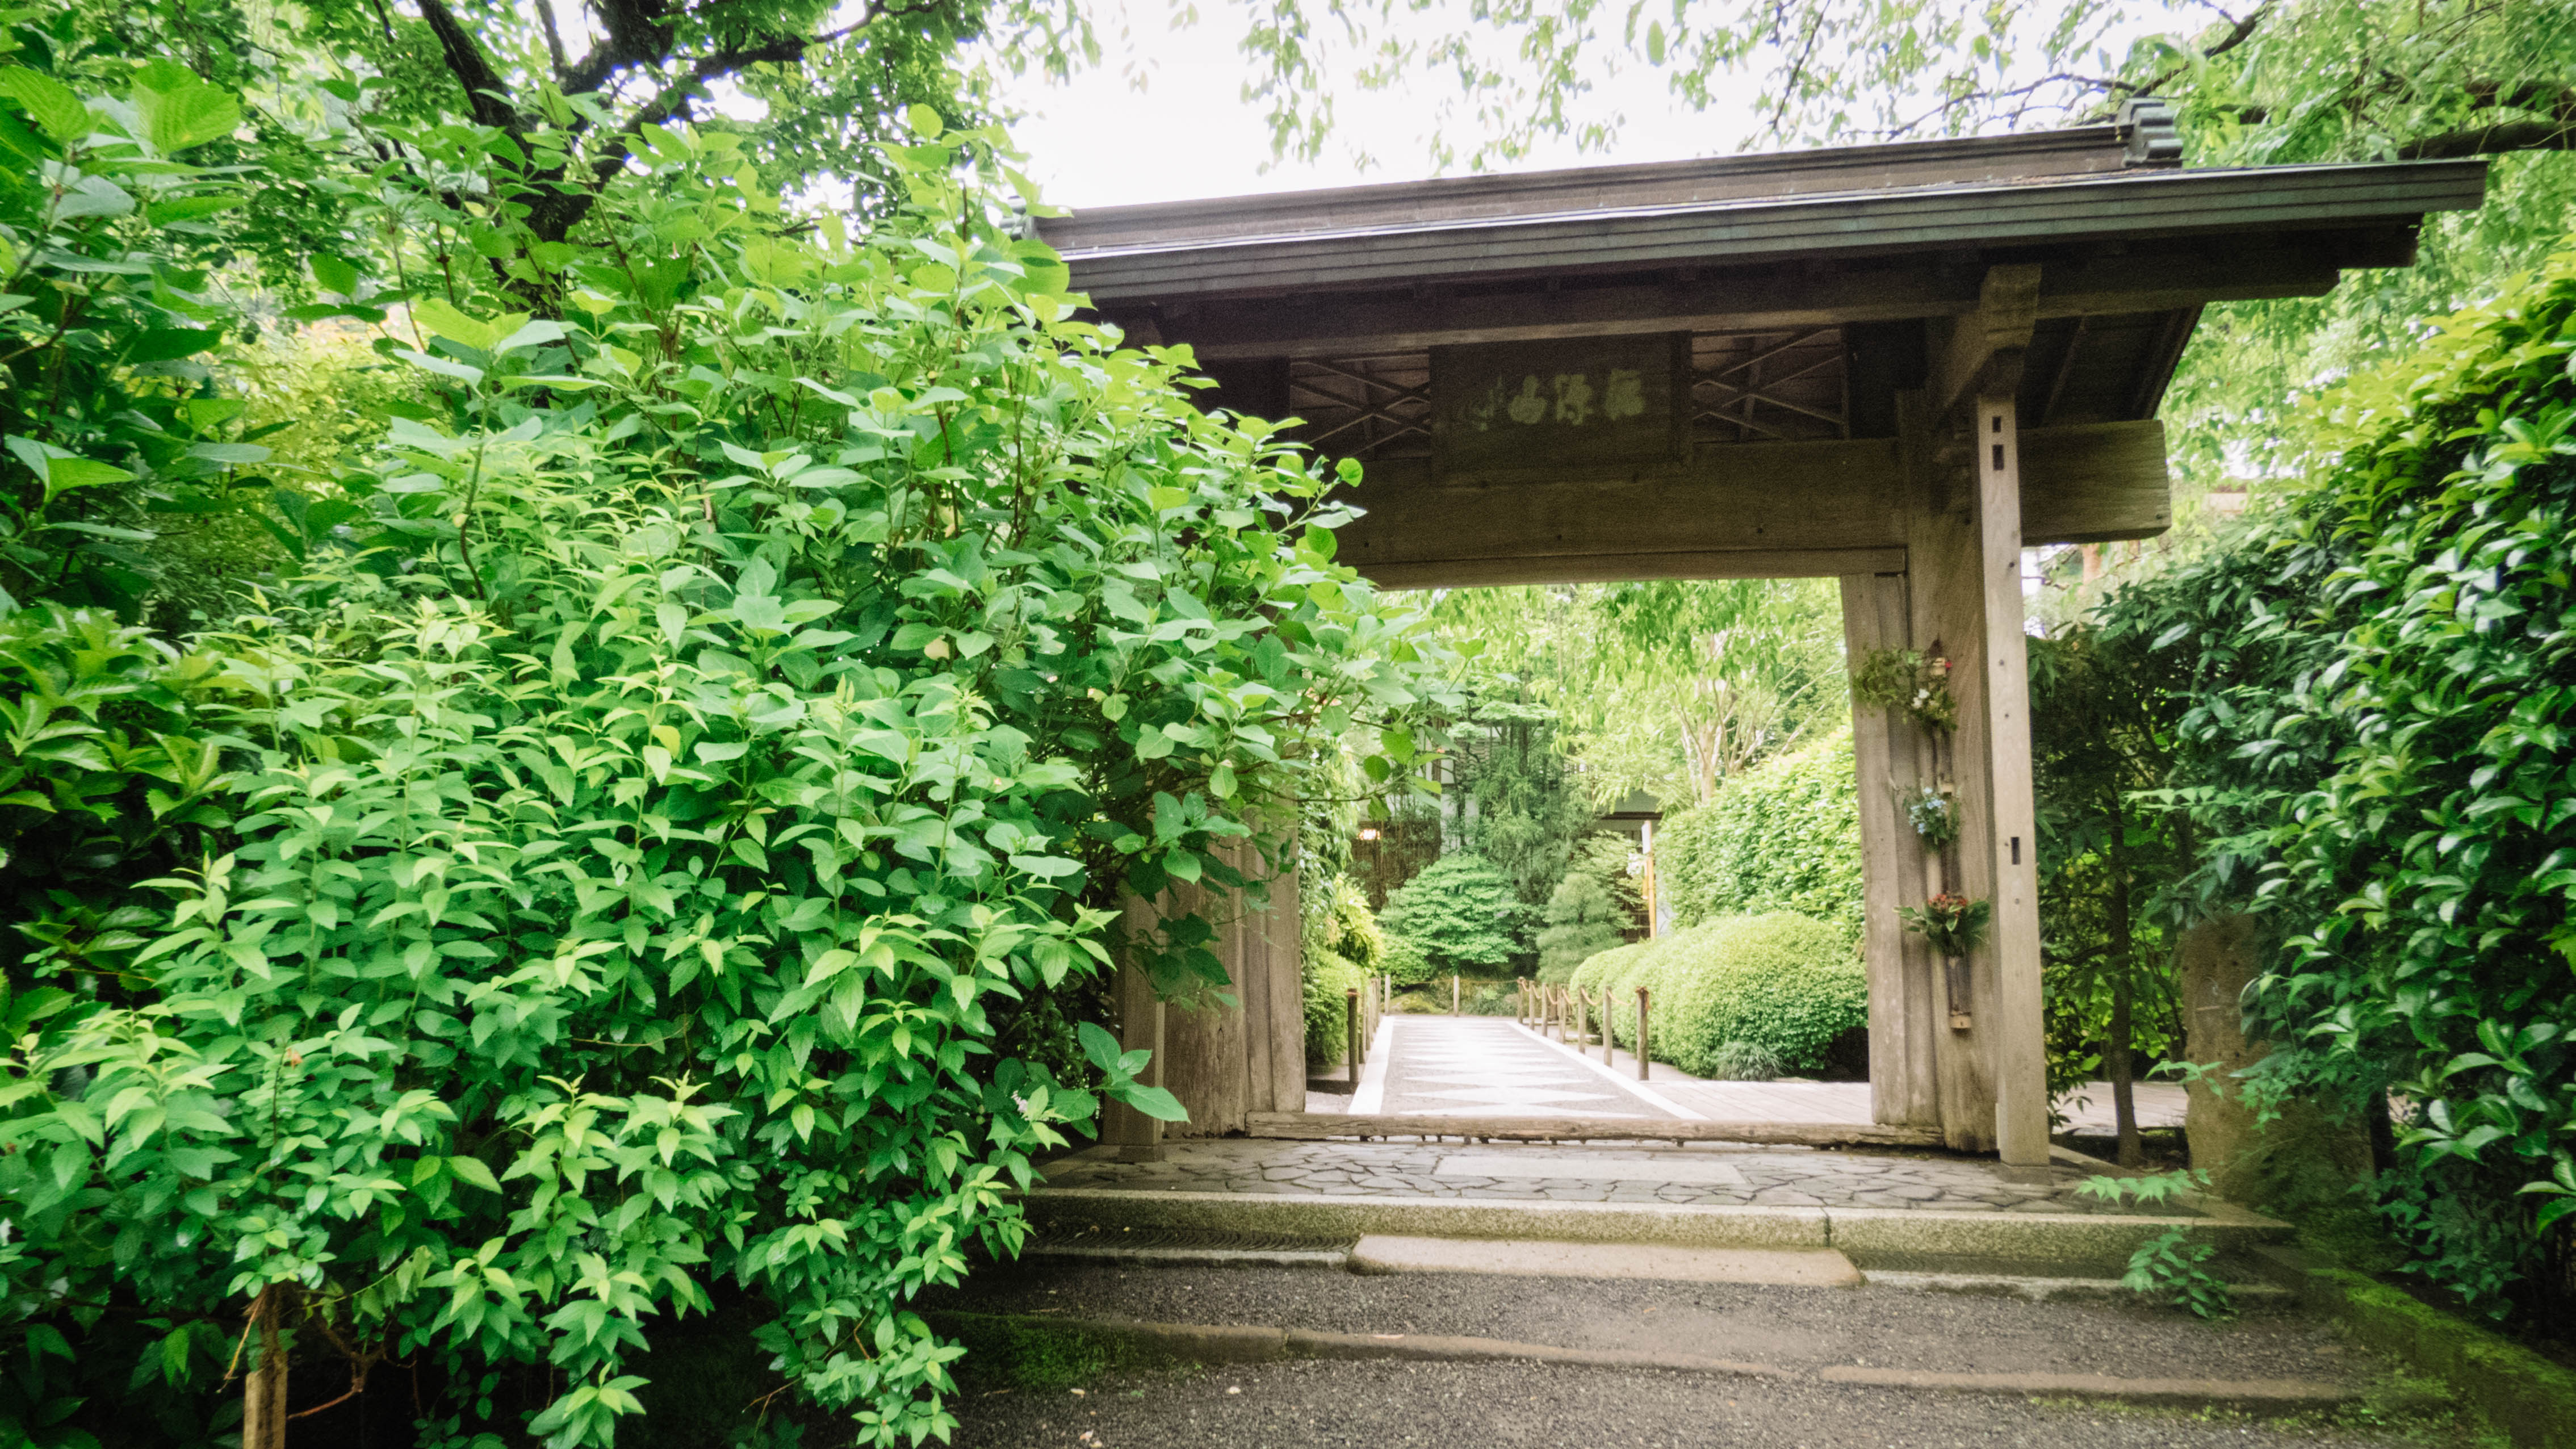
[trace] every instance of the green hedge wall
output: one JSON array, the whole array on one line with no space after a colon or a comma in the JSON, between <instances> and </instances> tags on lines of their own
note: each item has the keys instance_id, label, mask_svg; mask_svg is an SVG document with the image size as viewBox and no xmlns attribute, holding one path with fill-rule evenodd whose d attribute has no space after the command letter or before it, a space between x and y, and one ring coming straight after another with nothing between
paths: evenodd
<instances>
[{"instance_id":1,"label":"green hedge wall","mask_svg":"<svg viewBox=\"0 0 2576 1449\"><path fill-rule=\"evenodd\" d=\"M1658 830L1656 844L1658 891L1673 905L1675 925L1686 927L1724 916L1790 911L1836 925L1849 941L1858 941L1862 923L1860 846L1851 732L1845 728L1728 780L1709 804L1673 816Z\"/></svg>"},{"instance_id":2,"label":"green hedge wall","mask_svg":"<svg viewBox=\"0 0 2576 1449\"><path fill-rule=\"evenodd\" d=\"M1309 953L1301 971L1306 1052L1309 1065L1322 1065L1341 1060L1347 1046L1347 990L1366 988L1366 974L1361 967L1330 949Z\"/></svg>"},{"instance_id":3,"label":"green hedge wall","mask_svg":"<svg viewBox=\"0 0 2576 1449\"><path fill-rule=\"evenodd\" d=\"M1818 1068L1835 1037L1867 1023L1865 974L1848 936L1835 924L1779 910L1759 915L1726 917L1592 957L1574 972L1574 984L1594 993L1606 985L1611 991L1613 1038L1634 1049L1634 989L1645 985L1653 1002L1652 1055L1698 1077L1719 1075L1718 1050L1727 1041L1747 1041L1766 1047L1791 1072Z\"/></svg>"}]
</instances>

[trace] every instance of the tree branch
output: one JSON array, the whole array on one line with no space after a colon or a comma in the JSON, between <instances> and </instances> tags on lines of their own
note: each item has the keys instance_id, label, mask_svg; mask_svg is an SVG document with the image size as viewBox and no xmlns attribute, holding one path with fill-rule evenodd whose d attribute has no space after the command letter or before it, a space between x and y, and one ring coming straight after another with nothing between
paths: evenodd
<instances>
[{"instance_id":1,"label":"tree branch","mask_svg":"<svg viewBox=\"0 0 2576 1449\"><path fill-rule=\"evenodd\" d=\"M443 0L417 0L423 18L438 39L447 67L466 92L469 112L477 123L517 132L519 120L507 84Z\"/></svg>"},{"instance_id":2,"label":"tree branch","mask_svg":"<svg viewBox=\"0 0 2576 1449\"><path fill-rule=\"evenodd\" d=\"M2462 128L2408 141L2397 149L2400 159L2450 159L2528 151L2576 151L2576 120L2508 122L2491 126Z\"/></svg>"},{"instance_id":3,"label":"tree branch","mask_svg":"<svg viewBox=\"0 0 2576 1449\"><path fill-rule=\"evenodd\" d=\"M567 58L551 0L535 0L541 21L550 61L559 82L567 68Z\"/></svg>"},{"instance_id":4,"label":"tree branch","mask_svg":"<svg viewBox=\"0 0 2576 1449\"><path fill-rule=\"evenodd\" d=\"M801 60L809 50L840 41L886 19L936 11L947 0L923 0L912 4L872 3L849 25L820 35L782 37L761 45L721 51L696 59L683 77L664 86L615 131L602 139L602 150L590 164L591 184L585 187L560 187L531 207L528 224L544 240L560 240L595 206L598 193L627 163L632 141L647 126L665 123L681 115L688 102L702 94L708 82L760 63L786 64ZM582 63L586 70L597 58L596 53Z\"/></svg>"}]
</instances>

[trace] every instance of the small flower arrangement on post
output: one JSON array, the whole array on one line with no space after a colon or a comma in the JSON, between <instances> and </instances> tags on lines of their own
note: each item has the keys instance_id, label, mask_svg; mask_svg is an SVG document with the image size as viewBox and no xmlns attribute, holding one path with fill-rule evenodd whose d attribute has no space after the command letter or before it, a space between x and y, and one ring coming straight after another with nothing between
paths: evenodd
<instances>
[{"instance_id":1,"label":"small flower arrangement on post","mask_svg":"<svg viewBox=\"0 0 2576 1449\"><path fill-rule=\"evenodd\" d=\"M1943 959L1943 976L1949 1004L1949 1025L1952 1030L1971 1030L1973 1021L1966 957L1982 942L1992 914L1990 901L1945 893L1933 897L1920 907L1898 907L1898 913L1908 930L1922 937Z\"/></svg>"},{"instance_id":2,"label":"small flower arrangement on post","mask_svg":"<svg viewBox=\"0 0 2576 1449\"><path fill-rule=\"evenodd\" d=\"M1926 728L1946 732L1956 728L1959 709L1947 686L1951 663L1943 656L1927 657L1913 650L1888 648L1871 651L1862 657L1851 676L1854 700L1865 707L1901 709Z\"/></svg>"},{"instance_id":3,"label":"small flower arrangement on post","mask_svg":"<svg viewBox=\"0 0 2576 1449\"><path fill-rule=\"evenodd\" d=\"M1944 957L1963 957L1973 952L1982 941L1991 918L1991 902L1947 893L1935 896L1920 907L1898 907L1898 913L1908 929L1918 935Z\"/></svg>"},{"instance_id":4,"label":"small flower arrangement on post","mask_svg":"<svg viewBox=\"0 0 2576 1449\"><path fill-rule=\"evenodd\" d=\"M1900 797L1907 820L1929 850L1939 851L1957 839L1960 828L1958 799L1950 792L1928 784Z\"/></svg>"}]
</instances>

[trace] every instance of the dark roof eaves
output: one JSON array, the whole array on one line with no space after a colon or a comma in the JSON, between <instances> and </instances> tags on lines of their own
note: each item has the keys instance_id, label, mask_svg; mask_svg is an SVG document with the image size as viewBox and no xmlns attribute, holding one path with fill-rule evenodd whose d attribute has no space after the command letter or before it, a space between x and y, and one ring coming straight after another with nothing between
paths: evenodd
<instances>
[{"instance_id":1,"label":"dark roof eaves","mask_svg":"<svg viewBox=\"0 0 2576 1449\"><path fill-rule=\"evenodd\" d=\"M2036 182L1986 183L1462 220L1428 224L1214 239L1065 252L1077 288L1103 299L1333 284L1337 272L1354 282L1400 280L1406 275L1508 270L1537 263L1504 260L1544 250L1554 265L1613 265L1742 255L1745 259L2066 240L2145 225L2153 235L2355 225L2417 218L2427 211L2475 206L2483 189L2484 161L2470 160L2141 172ZM1574 259L1548 233L1591 232L1597 243ZM1905 216L1871 216L1901 202Z\"/></svg>"}]
</instances>

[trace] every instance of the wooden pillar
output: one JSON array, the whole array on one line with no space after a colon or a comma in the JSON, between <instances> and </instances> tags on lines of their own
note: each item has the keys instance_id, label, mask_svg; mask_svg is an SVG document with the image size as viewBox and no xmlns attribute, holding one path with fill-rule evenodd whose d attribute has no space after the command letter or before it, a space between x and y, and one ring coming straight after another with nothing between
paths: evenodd
<instances>
[{"instance_id":1,"label":"wooden pillar","mask_svg":"<svg viewBox=\"0 0 2576 1449\"><path fill-rule=\"evenodd\" d=\"M1992 819L1985 764L1988 758L1984 675L1973 665L1980 659L1985 635L1984 567L1975 509L1955 430L1901 402L1900 416L1912 443L1909 474L1907 644L1927 657L1951 661L1948 685L1957 707L1957 726L1945 738L1906 719L1893 723L1917 755L1914 782L1946 785L1957 797L1959 833L1956 848L1937 856L1912 839L1904 844L1916 867L1901 888L1916 899L1944 891L1972 898L1992 898L1991 854L1982 848ZM1910 975L1923 990L1921 1030L1930 1040L1938 1127L1955 1150L1985 1152L1995 1148L1995 1091L1989 1037L1997 1021L1989 948L1973 954L1967 964L1967 1021L1958 1024L1941 959L1910 934L1904 949Z\"/></svg>"},{"instance_id":2,"label":"wooden pillar","mask_svg":"<svg viewBox=\"0 0 2576 1449\"><path fill-rule=\"evenodd\" d=\"M1297 880L1293 867L1271 879L1266 904L1237 895L1177 885L1161 904L1171 912L1201 911L1219 924L1211 946L1227 976L1225 985L1202 988L1185 998L1159 1003L1158 1084L1170 1089L1189 1113L1188 1120L1163 1129L1170 1137L1214 1137L1245 1130L1250 1112L1303 1111L1305 1074ZM1152 930L1158 917L1151 906L1140 904L1130 909L1131 930ZM1246 849L1228 861L1249 874L1265 868L1257 853Z\"/></svg>"},{"instance_id":3,"label":"wooden pillar","mask_svg":"<svg viewBox=\"0 0 2576 1449\"><path fill-rule=\"evenodd\" d=\"M1889 729L1918 737L1918 782L1947 783L1958 799L1959 838L1922 886L1992 903L1987 938L1967 961L1964 1020L1954 1016L1938 967L1917 943L1905 947L1907 985L1927 991L1937 1124L1954 1149L1999 1152L2008 1165L2035 1166L2047 1163L2044 1009L2039 963L2024 604L2021 589L2020 443L2013 403L2036 312L2038 268L2001 265L1988 271L1978 309L1933 336L1926 395L1900 399L1900 450L1906 470L1901 502L1908 563L1904 604L1907 646L1947 661L1958 724L1946 737L1891 719ZM1909 887L1900 864L1892 888L1882 886L1870 900L1874 915ZM1887 773L1901 784L1903 747L1890 740ZM1922 1037L1914 997L1907 997L1909 1042ZM1890 805L1865 798L1864 810L1890 811Z\"/></svg>"},{"instance_id":4,"label":"wooden pillar","mask_svg":"<svg viewBox=\"0 0 2576 1449\"><path fill-rule=\"evenodd\" d=\"M1122 1051L1146 1050L1153 1054L1141 1078L1148 1085L1165 1086L1164 1051L1165 1006L1153 986L1149 971L1129 961L1118 966L1113 985L1113 998L1118 1017L1117 1028ZM1153 1161L1162 1157L1163 1122L1113 1101L1106 1105L1102 1141L1117 1147L1121 1161ZM1138 902L1131 903L1126 914L1132 932L1142 917L1150 925L1150 907Z\"/></svg>"},{"instance_id":5,"label":"wooden pillar","mask_svg":"<svg viewBox=\"0 0 2576 1449\"><path fill-rule=\"evenodd\" d=\"M1994 906L1990 942L2000 1017L1993 1038L1993 1069L1998 1088L1997 1147L2006 1164L2033 1166L2049 1161L2044 1007L2036 897L2036 843L2024 597L2021 581L2020 453L2014 400L2010 395L1980 395L1973 414L1978 472L1977 515L1983 555L1986 599L1983 649L1986 684L1991 870Z\"/></svg>"},{"instance_id":6,"label":"wooden pillar","mask_svg":"<svg viewBox=\"0 0 2576 1449\"><path fill-rule=\"evenodd\" d=\"M1854 708L1855 779L1862 844L1863 924L1862 950L1868 993L1869 1071L1874 1122L1935 1128L1940 1125L1935 1032L1944 1013L1936 994L1938 963L1902 929L1898 908L1921 904L1928 894L1924 849L1898 807L1925 779L1919 733L1906 718L1888 709ZM1911 647L1904 574L1845 576L1840 582L1848 658L1856 662L1875 649Z\"/></svg>"}]
</instances>

